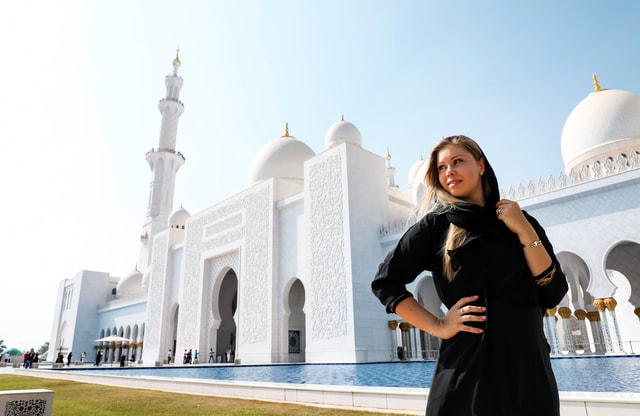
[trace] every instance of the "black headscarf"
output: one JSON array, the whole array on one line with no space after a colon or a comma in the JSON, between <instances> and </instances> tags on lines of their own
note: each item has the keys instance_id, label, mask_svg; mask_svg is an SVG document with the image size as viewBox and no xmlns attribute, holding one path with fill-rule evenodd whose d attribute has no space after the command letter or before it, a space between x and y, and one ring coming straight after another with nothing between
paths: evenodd
<instances>
[{"instance_id":1,"label":"black headscarf","mask_svg":"<svg viewBox=\"0 0 640 416\"><path fill-rule=\"evenodd\" d=\"M451 209L446 212L446 217L449 222L467 230L493 235L499 238L508 239L516 238L515 234L502 221L498 219L496 211L496 205L500 198L499 186L495 172L484 153L480 156L484 158L485 166L484 176L483 180L488 184L488 189L485 196L485 206L482 207L476 204L464 202L456 203Z\"/></svg>"}]
</instances>

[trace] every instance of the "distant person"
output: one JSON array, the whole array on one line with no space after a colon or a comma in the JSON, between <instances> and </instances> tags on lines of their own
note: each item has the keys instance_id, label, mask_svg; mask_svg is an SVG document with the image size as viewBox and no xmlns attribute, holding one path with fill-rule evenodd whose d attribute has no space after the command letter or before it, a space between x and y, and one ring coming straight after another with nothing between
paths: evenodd
<instances>
[{"instance_id":1,"label":"distant person","mask_svg":"<svg viewBox=\"0 0 640 416\"><path fill-rule=\"evenodd\" d=\"M102 351L98 351L97 356L96 354L96 359L95 366L100 366L102 358Z\"/></svg>"},{"instance_id":2,"label":"distant person","mask_svg":"<svg viewBox=\"0 0 640 416\"><path fill-rule=\"evenodd\" d=\"M169 365L172 361L172 350L170 349L168 351L167 358L167 362Z\"/></svg>"},{"instance_id":3,"label":"distant person","mask_svg":"<svg viewBox=\"0 0 640 416\"><path fill-rule=\"evenodd\" d=\"M70 366L71 361L72 357L72 353L71 350L67 356L67 366Z\"/></svg>"},{"instance_id":4,"label":"distant person","mask_svg":"<svg viewBox=\"0 0 640 416\"><path fill-rule=\"evenodd\" d=\"M213 349L211 348L210 347L209 356L208 362L211 363L215 363L215 353Z\"/></svg>"},{"instance_id":5,"label":"distant person","mask_svg":"<svg viewBox=\"0 0 640 416\"><path fill-rule=\"evenodd\" d=\"M58 354L55 362L58 363L63 364L64 362L64 358L62 353L60 351Z\"/></svg>"},{"instance_id":6,"label":"distant person","mask_svg":"<svg viewBox=\"0 0 640 416\"><path fill-rule=\"evenodd\" d=\"M568 284L543 227L514 201L501 198L496 176L484 153L475 141L465 136L451 136L441 140L431 151L424 180L427 190L421 217L402 237L380 265L371 286L374 293L390 313L395 313L416 327L443 340L428 396L426 412L427 416L518 416L529 415L560 416L559 394L549 355L550 349L543 330L543 317L547 309L556 307L568 291ZM406 287L425 271L430 271L437 296L447 309L443 316L434 314L422 306Z\"/></svg>"},{"instance_id":7,"label":"distant person","mask_svg":"<svg viewBox=\"0 0 640 416\"><path fill-rule=\"evenodd\" d=\"M231 362L231 355L232 351L231 349L227 349L225 353L226 353L225 355L226 361L227 363Z\"/></svg>"},{"instance_id":8,"label":"distant person","mask_svg":"<svg viewBox=\"0 0 640 416\"><path fill-rule=\"evenodd\" d=\"M121 354L120 359L120 367L125 367L126 356L125 354Z\"/></svg>"},{"instance_id":9,"label":"distant person","mask_svg":"<svg viewBox=\"0 0 640 416\"><path fill-rule=\"evenodd\" d=\"M188 353L187 354L187 364L191 364L192 362L193 354L192 349L189 349Z\"/></svg>"},{"instance_id":10,"label":"distant person","mask_svg":"<svg viewBox=\"0 0 640 416\"><path fill-rule=\"evenodd\" d=\"M199 357L199 353L197 349L194 352L194 360L196 360L197 361Z\"/></svg>"},{"instance_id":11,"label":"distant person","mask_svg":"<svg viewBox=\"0 0 640 416\"><path fill-rule=\"evenodd\" d=\"M86 352L83 351L81 354L80 359L80 363L83 364L84 364L84 362L86 358Z\"/></svg>"}]
</instances>

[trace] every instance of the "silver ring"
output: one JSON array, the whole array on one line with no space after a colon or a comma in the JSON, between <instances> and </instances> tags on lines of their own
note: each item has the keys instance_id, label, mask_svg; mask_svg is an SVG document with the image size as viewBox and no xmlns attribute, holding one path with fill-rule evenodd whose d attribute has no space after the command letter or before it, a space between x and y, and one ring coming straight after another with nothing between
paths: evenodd
<instances>
[{"instance_id":1,"label":"silver ring","mask_svg":"<svg viewBox=\"0 0 640 416\"><path fill-rule=\"evenodd\" d=\"M460 310L463 316L465 313L465 307L462 307Z\"/></svg>"},{"instance_id":2,"label":"silver ring","mask_svg":"<svg viewBox=\"0 0 640 416\"><path fill-rule=\"evenodd\" d=\"M501 207L496 210L498 216L502 214L503 212L503 208Z\"/></svg>"}]
</instances>

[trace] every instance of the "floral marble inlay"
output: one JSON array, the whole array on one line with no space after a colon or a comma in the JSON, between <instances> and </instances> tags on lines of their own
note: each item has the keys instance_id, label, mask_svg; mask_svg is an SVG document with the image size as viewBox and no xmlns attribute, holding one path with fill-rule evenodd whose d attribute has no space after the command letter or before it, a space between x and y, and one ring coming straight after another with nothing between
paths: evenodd
<instances>
[{"instance_id":1,"label":"floral marble inlay","mask_svg":"<svg viewBox=\"0 0 640 416\"><path fill-rule=\"evenodd\" d=\"M312 165L309 170L309 190L310 210L309 214L310 262L310 310L314 312L310 314L312 332L316 338L327 339L346 335L348 316L347 298L348 288L344 241L344 232L343 179L341 153L336 153L321 163Z\"/></svg>"}]
</instances>

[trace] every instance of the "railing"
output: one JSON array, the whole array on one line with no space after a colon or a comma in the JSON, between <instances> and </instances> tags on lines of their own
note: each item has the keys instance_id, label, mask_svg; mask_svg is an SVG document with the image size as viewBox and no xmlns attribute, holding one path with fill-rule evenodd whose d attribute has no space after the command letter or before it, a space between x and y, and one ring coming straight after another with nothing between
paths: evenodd
<instances>
[{"instance_id":1,"label":"railing","mask_svg":"<svg viewBox=\"0 0 640 416\"><path fill-rule=\"evenodd\" d=\"M594 180L615 175L628 171L640 169L640 154L636 151L632 151L627 154L619 154L615 157L607 157L595 162L590 166L584 166L578 170L573 169L568 173L562 172L556 177L550 175L546 181L540 177L536 183L530 180L527 186L520 184L515 190L512 186L506 191L501 188L501 198L510 199L516 201L525 199L588 182ZM416 218L415 213L380 226L379 231L379 235L381 238L402 233L407 230L409 226L415 222Z\"/></svg>"},{"instance_id":2,"label":"railing","mask_svg":"<svg viewBox=\"0 0 640 416\"><path fill-rule=\"evenodd\" d=\"M508 191L501 189L501 197L513 200L519 200L574 186L579 184L633 170L640 168L640 155L637 151L632 151L628 154L619 154L615 157L607 157L600 160L596 161L590 166L584 166L578 170L573 169L567 174L562 171L558 177L549 176L546 181L541 178L538 179L537 184L531 181L526 187L521 183L516 190L511 186Z\"/></svg>"},{"instance_id":3,"label":"railing","mask_svg":"<svg viewBox=\"0 0 640 416\"><path fill-rule=\"evenodd\" d=\"M155 148L151 148L145 155L145 157L152 153L157 152L166 152L170 153L175 154L185 160L185 158L182 153L173 149L167 148L159 148L156 150Z\"/></svg>"}]
</instances>

